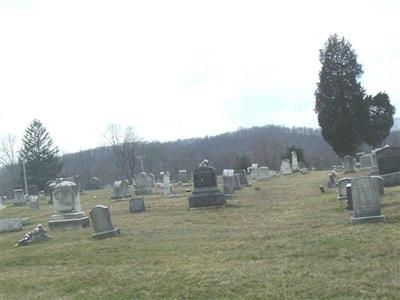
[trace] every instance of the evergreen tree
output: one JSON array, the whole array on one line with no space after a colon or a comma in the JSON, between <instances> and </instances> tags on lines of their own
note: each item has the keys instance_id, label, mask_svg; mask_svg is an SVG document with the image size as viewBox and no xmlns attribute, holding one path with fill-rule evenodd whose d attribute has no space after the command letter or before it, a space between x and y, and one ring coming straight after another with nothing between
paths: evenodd
<instances>
[{"instance_id":1,"label":"evergreen tree","mask_svg":"<svg viewBox=\"0 0 400 300\"><path fill-rule=\"evenodd\" d=\"M235 173L236 172L240 172L242 170L246 170L247 173L247 168L251 166L251 162L249 158L246 156L240 156L242 157L238 157L236 162L234 166Z\"/></svg>"},{"instance_id":2,"label":"evergreen tree","mask_svg":"<svg viewBox=\"0 0 400 300\"><path fill-rule=\"evenodd\" d=\"M382 143L389 134L394 122L393 120L393 116L395 112L395 107L390 104L390 100L388 95L384 92L380 92L375 97L367 96L365 99L365 115L363 119L362 134L362 138L364 142L374 148L378 147L382 145Z\"/></svg>"},{"instance_id":3,"label":"evergreen tree","mask_svg":"<svg viewBox=\"0 0 400 300\"><path fill-rule=\"evenodd\" d=\"M346 155L354 155L358 146L362 141L360 131L361 121L363 113L364 91L357 79L363 74L362 65L357 62L357 56L350 43L336 34L330 36L323 49L320 50L320 60L322 68L319 74L320 81L317 84L315 110L318 115L318 121L322 131L322 136L332 147L336 154L343 158Z\"/></svg>"},{"instance_id":4,"label":"evergreen tree","mask_svg":"<svg viewBox=\"0 0 400 300\"><path fill-rule=\"evenodd\" d=\"M26 161L26 169L28 184L31 185L37 185L39 189L44 189L47 181L50 179L55 178L62 168L58 155L59 151L57 147L53 146L53 142L49 134L46 129L40 121L35 119L31 123L26 130L22 140L23 144L20 154L20 160L25 159Z\"/></svg>"}]
</instances>

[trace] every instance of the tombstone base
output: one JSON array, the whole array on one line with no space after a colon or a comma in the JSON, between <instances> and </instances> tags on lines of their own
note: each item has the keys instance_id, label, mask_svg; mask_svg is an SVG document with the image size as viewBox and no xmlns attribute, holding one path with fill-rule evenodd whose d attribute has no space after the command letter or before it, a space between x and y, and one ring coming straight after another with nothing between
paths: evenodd
<instances>
[{"instance_id":1,"label":"tombstone base","mask_svg":"<svg viewBox=\"0 0 400 300\"><path fill-rule=\"evenodd\" d=\"M114 228L114 229L107 231L100 232L92 234L92 238L94 239L98 239L98 240L107 238L111 237L115 237L119 235L120 233L120 232L119 228Z\"/></svg>"},{"instance_id":2,"label":"tombstone base","mask_svg":"<svg viewBox=\"0 0 400 300\"><path fill-rule=\"evenodd\" d=\"M376 216L372 216L364 217L352 218L351 221L354 224L370 223L385 222L385 216L383 215L380 215Z\"/></svg>"},{"instance_id":3,"label":"tombstone base","mask_svg":"<svg viewBox=\"0 0 400 300\"><path fill-rule=\"evenodd\" d=\"M189 208L191 208L212 207L225 206L226 204L226 198L224 194L220 193L200 193L198 194L194 193L189 198Z\"/></svg>"},{"instance_id":4,"label":"tombstone base","mask_svg":"<svg viewBox=\"0 0 400 300\"><path fill-rule=\"evenodd\" d=\"M388 187L400 185L400 172L394 172L396 173L391 173L382 175L378 175L384 179L384 187Z\"/></svg>"},{"instance_id":5,"label":"tombstone base","mask_svg":"<svg viewBox=\"0 0 400 300\"><path fill-rule=\"evenodd\" d=\"M72 229L83 228L89 226L90 226L90 222L89 217L88 217L82 212L79 212L75 213L69 213L56 215L52 215L51 219L48 223L49 228L54 229Z\"/></svg>"},{"instance_id":6,"label":"tombstone base","mask_svg":"<svg viewBox=\"0 0 400 300\"><path fill-rule=\"evenodd\" d=\"M227 200L231 200L236 198L235 195L236 194L225 194L225 196Z\"/></svg>"}]
</instances>

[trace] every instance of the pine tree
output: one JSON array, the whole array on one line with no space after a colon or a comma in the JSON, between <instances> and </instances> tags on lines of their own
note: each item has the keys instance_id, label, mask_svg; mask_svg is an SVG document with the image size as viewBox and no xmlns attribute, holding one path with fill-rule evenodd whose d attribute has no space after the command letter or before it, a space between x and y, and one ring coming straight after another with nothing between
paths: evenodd
<instances>
[{"instance_id":1,"label":"pine tree","mask_svg":"<svg viewBox=\"0 0 400 300\"><path fill-rule=\"evenodd\" d=\"M59 151L57 147L53 146L53 142L49 134L46 129L40 121L35 119L31 123L26 130L22 140L23 144L20 154L20 160L25 159L26 161L26 169L28 184L31 185L36 185L40 189L44 189L48 180L56 177L62 168L62 164L58 156Z\"/></svg>"},{"instance_id":2,"label":"pine tree","mask_svg":"<svg viewBox=\"0 0 400 300\"><path fill-rule=\"evenodd\" d=\"M354 155L358 146L362 143L361 134L361 120L363 117L364 90L358 81L359 78L363 73L362 65L357 62L357 56L350 43L343 38L339 38L337 34L330 36L323 49L320 50L320 60L322 68L319 74L320 82L317 83L315 111L318 113L318 121L322 131L322 136L332 147L336 154L343 158L346 155Z\"/></svg>"}]
</instances>

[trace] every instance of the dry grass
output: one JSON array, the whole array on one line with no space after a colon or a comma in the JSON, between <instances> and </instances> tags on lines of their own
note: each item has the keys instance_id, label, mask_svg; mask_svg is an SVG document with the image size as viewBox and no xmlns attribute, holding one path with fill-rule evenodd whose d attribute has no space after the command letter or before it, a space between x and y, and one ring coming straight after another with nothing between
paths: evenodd
<instances>
[{"instance_id":1,"label":"dry grass","mask_svg":"<svg viewBox=\"0 0 400 300\"><path fill-rule=\"evenodd\" d=\"M147 212L138 214L128 213L128 202L112 202L108 198L112 192L106 190L86 193L82 198L82 205L86 213L97 203L111 206L113 224L121 229L120 237L97 241L91 239L92 228L73 231L48 231L51 240L27 247L15 248L14 243L39 222L47 226L53 207L43 203L39 212L31 212L29 207L8 207L2 211L2 217L17 216L30 216L33 224L24 228L23 232L1 234L1 299L156 299L324 299L328 298L347 299L400 299L400 187L388 188L381 200L387 220L384 224L349 225L350 214L336 198L336 190L329 190L326 194L320 195L319 185L327 181L327 172L314 172L308 175L295 175L254 184L262 191L246 188L238 192L235 200L229 200L228 208L211 210L188 211L187 194L181 191L183 197L174 199L163 199L157 195L145 197Z\"/></svg>"}]
</instances>

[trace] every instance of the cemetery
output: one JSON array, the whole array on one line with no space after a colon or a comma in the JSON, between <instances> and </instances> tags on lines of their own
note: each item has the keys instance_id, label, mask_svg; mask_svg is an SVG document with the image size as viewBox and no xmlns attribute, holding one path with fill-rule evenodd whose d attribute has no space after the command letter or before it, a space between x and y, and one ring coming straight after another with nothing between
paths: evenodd
<instances>
[{"instance_id":1,"label":"cemetery","mask_svg":"<svg viewBox=\"0 0 400 300\"><path fill-rule=\"evenodd\" d=\"M336 188L328 188L326 180L332 173L325 171L313 171L305 175L299 174L273 176L268 180L249 179L249 185L235 190L236 181L233 170L224 170L222 184L217 183L215 170L208 161L203 161L193 173L191 193L185 192L185 187L164 178L181 196L171 199L167 198L145 183L146 194L115 202L110 199L113 188L87 191L81 196L75 183L64 181L54 187L54 204L48 204L44 197L39 198L40 209L32 210L29 205L15 206L12 199L3 202L2 222L9 222L11 231L1 233L2 274L1 281L3 299L18 299L29 293L30 298L42 297L48 299L63 298L119 299L126 298L197 298L206 299L218 294L222 298L295 298L299 295L304 298L396 298L400 291L398 276L400 251L398 241L400 214L400 186L383 187L382 180L363 171L358 171L348 174L343 170L336 173ZM351 186L352 195L346 195L346 184ZM346 210L348 198L352 198L352 207ZM23 226L21 217L31 219ZM319 186L327 188L325 193L320 193ZM142 173L136 179L146 178Z\"/></svg>"}]
</instances>

